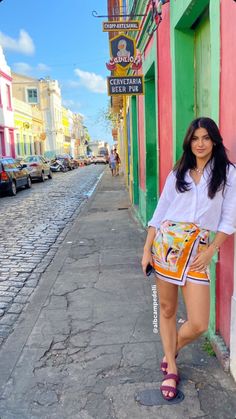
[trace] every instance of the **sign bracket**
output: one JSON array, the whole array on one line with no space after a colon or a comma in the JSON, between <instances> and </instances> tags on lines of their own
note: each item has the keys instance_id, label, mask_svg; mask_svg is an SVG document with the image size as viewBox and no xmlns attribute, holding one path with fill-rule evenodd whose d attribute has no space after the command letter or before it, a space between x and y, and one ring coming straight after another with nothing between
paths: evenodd
<instances>
[{"instance_id":1,"label":"sign bracket","mask_svg":"<svg viewBox=\"0 0 236 419\"><path fill-rule=\"evenodd\" d=\"M122 17L145 17L148 15L146 14L123 14L107 15L99 15L97 11L93 10L95 11L92 11L92 16L96 18L106 18L110 19Z\"/></svg>"}]
</instances>

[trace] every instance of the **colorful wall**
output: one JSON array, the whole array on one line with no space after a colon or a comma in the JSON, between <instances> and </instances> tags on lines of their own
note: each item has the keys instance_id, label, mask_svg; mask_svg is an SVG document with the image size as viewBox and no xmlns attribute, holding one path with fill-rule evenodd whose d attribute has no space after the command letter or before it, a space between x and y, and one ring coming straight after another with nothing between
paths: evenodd
<instances>
[{"instance_id":1,"label":"colorful wall","mask_svg":"<svg viewBox=\"0 0 236 419\"><path fill-rule=\"evenodd\" d=\"M129 107L131 154L131 183L133 204L139 218L145 226L152 213L165 182L166 177L175 162L182 153L182 142L189 123L197 116L211 116L219 125L226 145L230 150L230 158L236 162L236 129L234 103L236 88L234 69L236 37L236 3L231 0L178 0L178 2L171 1L163 6L162 21L157 31L151 34L155 24L151 22L150 9L140 2L136 3L136 13L147 15L141 21L141 32L136 36L137 46L143 56L143 66L141 72L144 76L145 86L145 96L132 97L129 101ZM215 256L211 265L211 309L209 335L217 352L219 347L231 351L231 372L236 375L236 350L231 349L231 342L236 342L236 287L234 257L234 240L232 236L221 249L218 258Z\"/></svg>"},{"instance_id":2,"label":"colorful wall","mask_svg":"<svg viewBox=\"0 0 236 419\"><path fill-rule=\"evenodd\" d=\"M229 151L230 159L236 163L236 131L235 108L234 106L236 94L235 68L236 62L236 4L232 1L228 0L226 1L221 1L220 23L221 27L221 59L220 114L220 127L224 140ZM231 347L231 371L236 379L236 283L234 238L232 236L222 247L220 254L220 260L217 278L217 330L223 337L228 347Z\"/></svg>"}]
</instances>

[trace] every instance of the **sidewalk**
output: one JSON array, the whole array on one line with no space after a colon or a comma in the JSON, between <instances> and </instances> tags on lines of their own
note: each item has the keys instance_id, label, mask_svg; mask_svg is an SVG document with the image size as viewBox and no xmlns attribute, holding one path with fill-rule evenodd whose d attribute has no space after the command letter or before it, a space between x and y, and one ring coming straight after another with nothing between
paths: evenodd
<instances>
[{"instance_id":1,"label":"sidewalk","mask_svg":"<svg viewBox=\"0 0 236 419\"><path fill-rule=\"evenodd\" d=\"M159 334L153 334L152 279L148 281L142 275L140 261L146 233L133 216L123 178L111 176L107 168L97 189L69 230L52 263L44 274L25 311L21 316L17 327L0 352L0 419L54 419L191 419L195 418L236 419L236 385L228 374L224 373L215 357L209 356L202 348L203 340L183 350L178 359L181 382L180 388L186 396L181 404L149 407L139 405L133 397L138 390L159 388L162 377L159 367L162 356ZM184 314L180 311L178 319L184 318Z\"/></svg>"}]
</instances>

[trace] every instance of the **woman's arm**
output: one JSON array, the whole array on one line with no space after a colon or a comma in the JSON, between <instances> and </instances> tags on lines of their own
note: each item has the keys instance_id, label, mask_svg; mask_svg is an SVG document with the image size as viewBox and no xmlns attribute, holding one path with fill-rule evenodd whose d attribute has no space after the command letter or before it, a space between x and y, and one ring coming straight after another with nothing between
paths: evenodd
<instances>
[{"instance_id":1,"label":"woman's arm","mask_svg":"<svg viewBox=\"0 0 236 419\"><path fill-rule=\"evenodd\" d=\"M227 184L224 191L223 196L224 197L221 211L221 215L217 230L218 230L213 241L212 241L207 250L199 254L195 257L191 266L191 269L203 269L210 263L213 256L215 252L219 250L220 246L224 243L227 238L236 231L236 170L234 166L230 166L229 173L227 180Z\"/></svg>"},{"instance_id":2,"label":"woman's arm","mask_svg":"<svg viewBox=\"0 0 236 419\"><path fill-rule=\"evenodd\" d=\"M153 241L156 235L156 228L154 227L149 227L148 230L148 232L145 244L143 253L142 262L141 262L144 275L146 276L146 268L149 263L152 264L152 257L151 250Z\"/></svg>"},{"instance_id":3,"label":"woman's arm","mask_svg":"<svg viewBox=\"0 0 236 419\"><path fill-rule=\"evenodd\" d=\"M204 251L197 254L192 263L190 267L191 270L204 270L210 263L213 256L216 251L219 251L220 246L222 245L229 236L230 235L219 231L218 231L215 236L214 240L210 243L209 247Z\"/></svg>"}]
</instances>

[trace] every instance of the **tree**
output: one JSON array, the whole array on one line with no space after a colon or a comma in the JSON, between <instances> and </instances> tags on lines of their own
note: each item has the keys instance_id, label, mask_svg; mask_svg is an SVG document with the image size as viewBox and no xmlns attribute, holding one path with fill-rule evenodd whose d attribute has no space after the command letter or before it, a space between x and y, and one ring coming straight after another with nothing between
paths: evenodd
<instances>
[{"instance_id":1,"label":"tree","mask_svg":"<svg viewBox=\"0 0 236 419\"><path fill-rule=\"evenodd\" d=\"M104 126L105 127L107 132L110 132L112 129L117 128L119 120L119 118L118 114L114 113L111 106L111 105L109 101L106 109L104 109L104 108L100 110L98 117L98 123Z\"/></svg>"}]
</instances>

